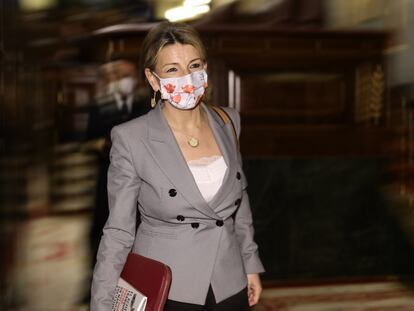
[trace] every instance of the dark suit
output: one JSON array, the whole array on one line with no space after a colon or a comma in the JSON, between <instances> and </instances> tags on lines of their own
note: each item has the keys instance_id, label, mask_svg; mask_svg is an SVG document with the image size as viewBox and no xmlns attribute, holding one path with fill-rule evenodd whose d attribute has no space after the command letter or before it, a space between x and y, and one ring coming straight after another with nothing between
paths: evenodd
<instances>
[{"instance_id":1,"label":"dark suit","mask_svg":"<svg viewBox=\"0 0 414 311\"><path fill-rule=\"evenodd\" d=\"M102 98L94 105L90 108L88 121L87 138L88 140L100 138L106 138L105 149L98 153L99 163L99 168L96 193L96 199L92 225L90 235L90 239L92 254L92 264L94 265L97 250L102 232L103 227L108 216L107 174L109 164L110 136L110 132L113 127L119 124L130 120L140 116L146 113L150 110L149 100L140 100L134 99L131 111L124 113L118 108L117 103L114 96L107 96Z\"/></svg>"},{"instance_id":2,"label":"dark suit","mask_svg":"<svg viewBox=\"0 0 414 311\"><path fill-rule=\"evenodd\" d=\"M109 139L110 131L114 126L140 116L148 112L150 108L149 100L146 102L142 100L134 99L132 106L132 110L124 114L118 107L115 98L110 95L99 99L96 104L91 107L89 113L87 135L87 139L94 139L104 137Z\"/></svg>"}]
</instances>

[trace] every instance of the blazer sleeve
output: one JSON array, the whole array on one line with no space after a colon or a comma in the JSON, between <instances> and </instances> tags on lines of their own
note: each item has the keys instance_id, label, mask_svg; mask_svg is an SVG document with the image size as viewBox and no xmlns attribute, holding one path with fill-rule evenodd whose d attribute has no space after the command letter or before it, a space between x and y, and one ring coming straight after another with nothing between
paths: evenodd
<instances>
[{"instance_id":1,"label":"blazer sleeve","mask_svg":"<svg viewBox=\"0 0 414 311\"><path fill-rule=\"evenodd\" d=\"M242 201L235 215L235 231L241 250L245 269L247 274L256 273L261 273L265 271L262 263L259 257L258 246L254 240L254 231L253 222L249 199L247 191L247 182L245 178L244 171L242 174L243 188ZM228 108L226 110L232 120L235 127L238 140L240 136L241 128L240 116L237 110ZM238 158L240 167L242 167L242 159L240 151L235 148L235 149L238 154L237 158Z\"/></svg>"},{"instance_id":2,"label":"blazer sleeve","mask_svg":"<svg viewBox=\"0 0 414 311\"><path fill-rule=\"evenodd\" d=\"M108 171L108 194L109 216L104 228L97 255L97 261L93 275L91 291L91 298L90 311L110 311L112 306L112 301L116 285L124 264L134 242L136 229L136 208L141 181L133 165L129 148L124 134L117 126L112 129L111 134L112 145L110 152L110 165Z\"/></svg>"}]
</instances>

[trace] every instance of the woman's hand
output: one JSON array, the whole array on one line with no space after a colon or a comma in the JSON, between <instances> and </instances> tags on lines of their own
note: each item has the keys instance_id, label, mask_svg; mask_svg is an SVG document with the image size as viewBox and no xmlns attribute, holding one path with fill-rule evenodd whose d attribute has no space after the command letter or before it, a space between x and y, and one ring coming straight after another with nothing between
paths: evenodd
<instances>
[{"instance_id":1,"label":"woman's hand","mask_svg":"<svg viewBox=\"0 0 414 311\"><path fill-rule=\"evenodd\" d=\"M248 296L249 306L252 306L257 304L262 291L262 287L260 279L259 274L247 274L248 282L247 288L248 290Z\"/></svg>"}]
</instances>

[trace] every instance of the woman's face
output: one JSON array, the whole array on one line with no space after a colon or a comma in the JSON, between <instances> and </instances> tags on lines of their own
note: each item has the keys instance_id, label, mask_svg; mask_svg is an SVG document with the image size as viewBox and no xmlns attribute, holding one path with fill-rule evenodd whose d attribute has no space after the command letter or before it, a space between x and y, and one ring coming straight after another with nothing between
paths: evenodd
<instances>
[{"instance_id":1,"label":"woman's face","mask_svg":"<svg viewBox=\"0 0 414 311\"><path fill-rule=\"evenodd\" d=\"M179 77L207 68L207 66L203 61L199 52L194 46L187 44L182 44L176 43L165 46L159 53L155 67L155 73L162 78L168 78ZM149 68L145 68L145 72L146 76L154 91L159 91L159 84L158 79L154 76Z\"/></svg>"}]
</instances>

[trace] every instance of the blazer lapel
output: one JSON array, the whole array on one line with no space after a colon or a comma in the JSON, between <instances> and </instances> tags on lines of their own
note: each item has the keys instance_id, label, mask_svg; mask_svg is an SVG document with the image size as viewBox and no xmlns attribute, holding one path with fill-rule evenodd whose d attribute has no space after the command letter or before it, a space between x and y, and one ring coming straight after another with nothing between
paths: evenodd
<instances>
[{"instance_id":1,"label":"blazer lapel","mask_svg":"<svg viewBox=\"0 0 414 311\"><path fill-rule=\"evenodd\" d=\"M149 140L149 147L153 157L160 168L176 188L177 191L182 194L187 201L189 203L207 217L217 219L219 218L215 212L210 207L204 199L201 194L176 140L161 110L163 103L158 101L157 107L148 114Z\"/></svg>"},{"instance_id":2,"label":"blazer lapel","mask_svg":"<svg viewBox=\"0 0 414 311\"><path fill-rule=\"evenodd\" d=\"M236 180L237 159L236 148L234 140L232 125L230 122L225 125L223 121L213 110L202 104L204 109L207 113L209 119L209 123L220 149L227 166L226 174L224 176L222 185L219 189L217 193L209 203L210 206L217 212L221 202L223 201L228 194L229 189L232 189L233 185Z\"/></svg>"}]
</instances>

